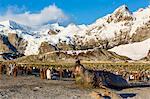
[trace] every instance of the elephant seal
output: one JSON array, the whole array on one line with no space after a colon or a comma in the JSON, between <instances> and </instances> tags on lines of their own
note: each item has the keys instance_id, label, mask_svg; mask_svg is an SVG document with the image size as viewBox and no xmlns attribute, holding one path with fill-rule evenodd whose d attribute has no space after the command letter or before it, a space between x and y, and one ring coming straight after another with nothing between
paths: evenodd
<instances>
[{"instance_id":1,"label":"elephant seal","mask_svg":"<svg viewBox=\"0 0 150 99\"><path fill-rule=\"evenodd\" d=\"M76 81L79 81L85 84L86 82L86 84L90 84L95 87L101 87L103 86L111 88L125 88L130 86L130 85L124 78L120 76L107 71L100 70L96 70L86 69L80 62L80 60L77 60L75 65L74 72L75 77Z\"/></svg>"}]
</instances>

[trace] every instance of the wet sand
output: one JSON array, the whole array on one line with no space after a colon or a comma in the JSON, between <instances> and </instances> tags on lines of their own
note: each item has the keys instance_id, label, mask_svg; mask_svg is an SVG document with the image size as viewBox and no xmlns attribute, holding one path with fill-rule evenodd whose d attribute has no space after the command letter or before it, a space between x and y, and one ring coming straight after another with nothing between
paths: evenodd
<instances>
[{"instance_id":1,"label":"wet sand","mask_svg":"<svg viewBox=\"0 0 150 99\"><path fill-rule=\"evenodd\" d=\"M66 81L50 80L42 80L38 77L32 76L18 76L17 78L9 77L3 77L3 80L0 80L0 99L94 99L96 98L92 96L91 93L96 92L100 93L98 94L103 94L103 93L102 89L85 88L77 86L74 82L73 80ZM125 98L138 99L150 99L150 88L146 87L144 88L133 88L125 89L120 91L110 90L108 91L111 91L117 95ZM113 98L115 99L115 97L111 98L113 99Z\"/></svg>"}]
</instances>

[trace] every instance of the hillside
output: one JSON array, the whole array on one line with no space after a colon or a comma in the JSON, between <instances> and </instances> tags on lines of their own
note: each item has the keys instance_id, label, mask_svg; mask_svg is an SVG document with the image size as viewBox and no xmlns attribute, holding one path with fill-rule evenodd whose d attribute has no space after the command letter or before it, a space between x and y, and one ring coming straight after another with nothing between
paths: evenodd
<instances>
[{"instance_id":1,"label":"hillside","mask_svg":"<svg viewBox=\"0 0 150 99\"><path fill-rule=\"evenodd\" d=\"M93 49L85 50L72 51L74 50L66 51L55 51L42 54L36 55L25 56L16 60L17 62L21 62L25 63L32 62L40 63L42 62L46 63L51 62L59 62L63 61L68 62L73 62L77 59L83 60L86 61L111 61L115 62L120 61L130 60L129 58L122 56L116 54L116 53L108 51L103 49L97 48Z\"/></svg>"}]
</instances>

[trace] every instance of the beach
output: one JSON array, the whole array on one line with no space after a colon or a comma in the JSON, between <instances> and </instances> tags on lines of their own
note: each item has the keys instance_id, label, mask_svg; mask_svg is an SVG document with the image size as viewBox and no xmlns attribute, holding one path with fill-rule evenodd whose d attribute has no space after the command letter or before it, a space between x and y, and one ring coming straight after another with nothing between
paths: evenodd
<instances>
[{"instance_id":1,"label":"beach","mask_svg":"<svg viewBox=\"0 0 150 99\"><path fill-rule=\"evenodd\" d=\"M3 76L2 80L0 80L0 99L96 99L93 93L104 94L104 89L96 88L87 88L79 86L75 84L74 80L70 79L64 80L47 80L45 79L43 80L38 77L32 76L17 76L17 78ZM145 87L143 88L130 88L122 90L115 90L109 89L108 91L112 92L114 94L112 98L113 99L115 99L116 96L121 98L140 99L150 99L150 93L149 95L150 89L150 87Z\"/></svg>"}]
</instances>

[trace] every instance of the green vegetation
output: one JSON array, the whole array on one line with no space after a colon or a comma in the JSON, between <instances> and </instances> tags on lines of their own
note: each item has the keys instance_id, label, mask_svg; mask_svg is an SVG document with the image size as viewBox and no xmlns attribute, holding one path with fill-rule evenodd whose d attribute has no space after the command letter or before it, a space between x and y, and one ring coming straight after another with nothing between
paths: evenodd
<instances>
[{"instance_id":1,"label":"green vegetation","mask_svg":"<svg viewBox=\"0 0 150 99\"><path fill-rule=\"evenodd\" d=\"M81 61L81 65L82 63L86 68L93 69L103 70L112 71L117 71L124 70L128 72L133 71L150 71L150 62L146 63L134 62L129 63L127 62L122 62L116 63L118 62L101 61L96 62L92 61ZM40 67L53 67L55 68L60 67L65 68L69 68L69 69L74 67L75 63L76 62L71 61L73 62L69 61L71 62L62 61L58 61L60 62L30 62L26 63L20 62L14 62L17 64L21 66ZM7 61L2 63L7 64L10 62ZM9 63L15 63L13 62L9 61L11 62Z\"/></svg>"}]
</instances>

